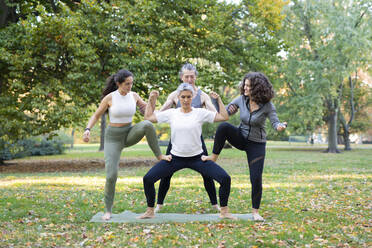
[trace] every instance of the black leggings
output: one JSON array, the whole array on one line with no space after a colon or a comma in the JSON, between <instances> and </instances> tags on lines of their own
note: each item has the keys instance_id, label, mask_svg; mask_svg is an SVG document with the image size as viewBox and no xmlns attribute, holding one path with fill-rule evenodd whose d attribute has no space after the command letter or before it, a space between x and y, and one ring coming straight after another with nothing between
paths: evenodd
<instances>
[{"instance_id":1,"label":"black leggings","mask_svg":"<svg viewBox=\"0 0 372 248\"><path fill-rule=\"evenodd\" d=\"M250 176L250 180L252 187L252 191L251 195L252 201L252 207L259 210L262 194L262 176L264 164L265 153L265 149L266 143L262 143L246 140L238 128L228 123L224 122L219 125L217 129L214 142L213 153L219 155L224 146L226 140L233 146L240 150L242 150L246 152L248 162L249 166Z\"/></svg>"},{"instance_id":2,"label":"black leggings","mask_svg":"<svg viewBox=\"0 0 372 248\"><path fill-rule=\"evenodd\" d=\"M227 206L228 202L228 198L230 193L231 179L230 177L224 169L212 161L207 161L205 162L201 160L201 155L190 157L180 157L172 155L172 159L170 162L163 160L160 161L149 170L143 179L145 193L148 207L154 207L155 199L155 189L154 184L160 179L168 176L179 170L186 168L189 168L194 170L205 176L209 177L215 180L220 184L219 193L220 203L221 207Z\"/></svg>"},{"instance_id":3,"label":"black leggings","mask_svg":"<svg viewBox=\"0 0 372 248\"><path fill-rule=\"evenodd\" d=\"M202 175L204 184L204 186L208 194L210 201L212 205L216 205L217 203L216 189L215 186L213 179L210 177ZM173 173L168 176L164 178L162 178L159 185L158 194L157 204L163 204L166 195L170 187L170 182L173 175ZM208 155L208 152L203 138L201 135L202 147L203 151L202 155ZM171 141L167 147L166 155L169 155L172 147Z\"/></svg>"}]
</instances>

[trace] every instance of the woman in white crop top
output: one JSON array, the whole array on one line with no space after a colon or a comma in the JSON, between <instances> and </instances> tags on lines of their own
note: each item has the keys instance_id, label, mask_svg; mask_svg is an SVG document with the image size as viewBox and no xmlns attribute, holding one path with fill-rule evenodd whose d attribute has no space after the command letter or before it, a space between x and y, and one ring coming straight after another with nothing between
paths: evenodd
<instances>
[{"instance_id":1,"label":"woman in white crop top","mask_svg":"<svg viewBox=\"0 0 372 248\"><path fill-rule=\"evenodd\" d=\"M106 86L102 94L103 98L98 108L90 119L83 135L83 141L88 142L90 138L90 130L103 114L108 110L110 122L105 132L104 147L104 153L106 176L105 193L104 193L106 212L101 219L107 220L111 218L113 204L115 192L115 187L117 179L119 161L122 149L133 145L137 143L145 136L150 147L158 160L169 159L169 157L162 155L158 143L154 127L151 122L145 120L132 126L132 118L136 111L137 105L141 113L143 114L147 105L137 93L131 91L133 83L133 74L129 71L122 69L107 79Z\"/></svg>"}]
</instances>

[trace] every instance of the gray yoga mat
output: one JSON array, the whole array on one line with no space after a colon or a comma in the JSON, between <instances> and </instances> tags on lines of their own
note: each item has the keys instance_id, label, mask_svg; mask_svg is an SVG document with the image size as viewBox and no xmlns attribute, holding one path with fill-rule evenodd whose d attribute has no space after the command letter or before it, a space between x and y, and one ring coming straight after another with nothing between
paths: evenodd
<instances>
[{"instance_id":1,"label":"gray yoga mat","mask_svg":"<svg viewBox=\"0 0 372 248\"><path fill-rule=\"evenodd\" d=\"M93 216L90 222L103 222L126 223L158 223L177 222L181 223L199 221L199 222L206 221L220 221L224 219L219 218L219 214L191 214L169 213L156 213L155 218L149 219L137 219L138 216L142 215L142 213L138 214L130 211L125 211L119 214L112 214L112 218L107 221L102 220L103 212L100 212ZM240 220L249 220L247 221L253 220L252 214L232 214Z\"/></svg>"}]
</instances>

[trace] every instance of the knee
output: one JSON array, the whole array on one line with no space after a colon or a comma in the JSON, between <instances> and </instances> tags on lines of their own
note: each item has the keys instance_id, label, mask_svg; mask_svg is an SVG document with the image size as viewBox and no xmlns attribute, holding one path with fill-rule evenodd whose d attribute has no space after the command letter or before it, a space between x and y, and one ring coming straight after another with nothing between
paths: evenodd
<instances>
[{"instance_id":1,"label":"knee","mask_svg":"<svg viewBox=\"0 0 372 248\"><path fill-rule=\"evenodd\" d=\"M154 129L154 127L152 123L148 120L144 120L143 122L143 126L146 130L149 129Z\"/></svg>"},{"instance_id":2,"label":"knee","mask_svg":"<svg viewBox=\"0 0 372 248\"><path fill-rule=\"evenodd\" d=\"M222 177L222 181L225 185L226 184L230 185L231 183L231 177L227 174Z\"/></svg>"},{"instance_id":3,"label":"knee","mask_svg":"<svg viewBox=\"0 0 372 248\"><path fill-rule=\"evenodd\" d=\"M117 173L108 173L106 177L106 181L109 183L115 183L117 179Z\"/></svg>"},{"instance_id":4,"label":"knee","mask_svg":"<svg viewBox=\"0 0 372 248\"><path fill-rule=\"evenodd\" d=\"M221 123L218 127L217 130L217 131L222 132L226 131L229 127L230 124L226 122Z\"/></svg>"},{"instance_id":5,"label":"knee","mask_svg":"<svg viewBox=\"0 0 372 248\"><path fill-rule=\"evenodd\" d=\"M202 174L203 181L209 183L209 182L213 182L213 178L209 176L203 175Z\"/></svg>"},{"instance_id":6,"label":"knee","mask_svg":"<svg viewBox=\"0 0 372 248\"><path fill-rule=\"evenodd\" d=\"M256 176L252 176L251 179L251 183L253 187L262 187L262 176L258 175L254 175Z\"/></svg>"},{"instance_id":7,"label":"knee","mask_svg":"<svg viewBox=\"0 0 372 248\"><path fill-rule=\"evenodd\" d=\"M166 178L162 178L160 182L161 185L164 186L168 186L169 188L171 179L170 177L164 177Z\"/></svg>"},{"instance_id":8,"label":"knee","mask_svg":"<svg viewBox=\"0 0 372 248\"><path fill-rule=\"evenodd\" d=\"M154 184L153 179L150 175L146 174L143 178L143 183L144 185L153 184L153 182Z\"/></svg>"}]
</instances>

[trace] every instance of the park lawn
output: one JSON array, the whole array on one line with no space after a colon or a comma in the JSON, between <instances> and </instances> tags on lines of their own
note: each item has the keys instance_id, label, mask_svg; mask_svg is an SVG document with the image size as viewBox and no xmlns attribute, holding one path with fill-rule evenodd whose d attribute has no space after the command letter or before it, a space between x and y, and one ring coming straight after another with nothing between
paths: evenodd
<instances>
[{"instance_id":1,"label":"park lawn","mask_svg":"<svg viewBox=\"0 0 372 248\"><path fill-rule=\"evenodd\" d=\"M159 224L89 223L90 218L98 212L103 210L103 192L105 180L104 170L91 171L75 173L67 172L52 173L0 174L0 247L202 247L299 247L371 247L372 169L372 158L370 149L359 149L339 154L325 154L316 149L275 149L268 148L263 178L263 199L261 205L261 213L266 220L263 224L258 222L222 220L218 222L173 223ZM174 175L163 212L192 213L212 213L201 177L197 173L190 170L183 170ZM224 167L232 177L232 185L229 204L232 213L249 213L251 205L249 175L244 153L233 149L224 149L218 163ZM114 214L127 210L140 213L146 209L142 180L149 167L120 168L116 191ZM143 145L137 145L124 156L152 155L142 150ZM63 156L67 157L76 152L81 159L88 151L77 150Z\"/></svg>"},{"instance_id":2,"label":"park lawn","mask_svg":"<svg viewBox=\"0 0 372 248\"><path fill-rule=\"evenodd\" d=\"M99 147L99 144L88 144L75 144L73 149L66 149L65 153L60 155L42 156L36 156L13 160L15 161L32 160L41 160L68 159L94 159L99 158L103 159L104 155L103 151L98 151ZM274 150L291 151L293 148L297 151L301 150L308 151L322 151L326 150L327 146L326 144L317 144L313 145L305 143L301 143L282 141L268 141L266 146L270 149ZM122 153L122 157L135 158L141 157L150 158L154 158L153 154L147 145L146 141L142 141L142 142L134 146L123 149ZM232 158L236 157L236 154L242 155L244 153L236 153L236 149L229 149L224 151L224 155L228 158ZM352 149L368 149L372 150L372 144L365 144L361 145L357 144L351 144ZM212 152L213 144L213 140L206 140L206 145L208 150ZM166 150L165 145L160 147L164 154ZM341 149L343 147L338 147Z\"/></svg>"}]
</instances>

